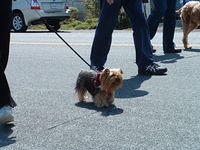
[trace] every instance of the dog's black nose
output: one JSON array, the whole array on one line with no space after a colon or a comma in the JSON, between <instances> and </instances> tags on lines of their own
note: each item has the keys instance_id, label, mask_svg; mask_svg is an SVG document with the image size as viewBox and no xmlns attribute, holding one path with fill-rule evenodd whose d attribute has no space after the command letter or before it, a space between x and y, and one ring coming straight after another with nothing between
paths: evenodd
<instances>
[{"instance_id":1,"label":"dog's black nose","mask_svg":"<svg viewBox=\"0 0 200 150\"><path fill-rule=\"evenodd\" d=\"M115 82L119 82L120 80L121 79L117 78L116 77Z\"/></svg>"}]
</instances>

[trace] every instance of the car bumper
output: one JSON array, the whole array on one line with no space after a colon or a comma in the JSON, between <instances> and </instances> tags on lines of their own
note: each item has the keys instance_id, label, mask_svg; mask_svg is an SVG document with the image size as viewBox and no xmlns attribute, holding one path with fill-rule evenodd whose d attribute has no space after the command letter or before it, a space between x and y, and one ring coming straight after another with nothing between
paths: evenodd
<instances>
[{"instance_id":1,"label":"car bumper","mask_svg":"<svg viewBox=\"0 0 200 150\"><path fill-rule=\"evenodd\" d=\"M47 22L48 21L62 21L66 19L69 19L71 17L69 16L62 16L64 17L58 16L53 16L49 17L41 17L40 19L32 21L31 24L34 25Z\"/></svg>"}]
</instances>

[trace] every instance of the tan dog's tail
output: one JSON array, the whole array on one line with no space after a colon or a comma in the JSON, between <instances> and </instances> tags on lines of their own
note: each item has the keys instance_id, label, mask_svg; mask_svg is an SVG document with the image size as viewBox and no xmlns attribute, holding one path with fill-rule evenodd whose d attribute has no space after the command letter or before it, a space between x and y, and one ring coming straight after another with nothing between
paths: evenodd
<instances>
[{"instance_id":1,"label":"tan dog's tail","mask_svg":"<svg viewBox=\"0 0 200 150\"><path fill-rule=\"evenodd\" d=\"M176 13L180 15L182 11L182 8L178 9L180 10L176 10Z\"/></svg>"}]
</instances>

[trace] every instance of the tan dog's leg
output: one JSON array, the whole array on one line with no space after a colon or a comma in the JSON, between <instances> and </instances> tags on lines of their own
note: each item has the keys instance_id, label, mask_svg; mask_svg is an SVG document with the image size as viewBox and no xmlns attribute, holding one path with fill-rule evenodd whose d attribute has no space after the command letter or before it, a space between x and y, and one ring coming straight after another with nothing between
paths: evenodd
<instances>
[{"instance_id":1,"label":"tan dog's leg","mask_svg":"<svg viewBox=\"0 0 200 150\"><path fill-rule=\"evenodd\" d=\"M110 103L107 101L109 101L108 98L109 98L107 93L105 91L101 91L93 97L93 100L96 106L99 107L105 107L103 106L108 107Z\"/></svg>"},{"instance_id":2,"label":"tan dog's leg","mask_svg":"<svg viewBox=\"0 0 200 150\"><path fill-rule=\"evenodd\" d=\"M184 46L185 49L191 49L192 47L188 45L188 32L189 24L187 22L183 21L183 39L182 39Z\"/></svg>"},{"instance_id":3,"label":"tan dog's leg","mask_svg":"<svg viewBox=\"0 0 200 150\"><path fill-rule=\"evenodd\" d=\"M102 102L102 98L101 93L96 94L93 98L93 100L96 106L99 107L103 107Z\"/></svg>"},{"instance_id":4,"label":"tan dog's leg","mask_svg":"<svg viewBox=\"0 0 200 150\"><path fill-rule=\"evenodd\" d=\"M110 96L108 100L108 103L111 104L114 102L114 97L115 93L113 92Z\"/></svg>"},{"instance_id":5,"label":"tan dog's leg","mask_svg":"<svg viewBox=\"0 0 200 150\"><path fill-rule=\"evenodd\" d=\"M189 46L188 41L188 36L190 32L194 30L194 29L198 27L199 26L195 23L190 21L187 31L184 32L183 43L184 43L184 47L187 49L191 49L193 47Z\"/></svg>"},{"instance_id":6,"label":"tan dog's leg","mask_svg":"<svg viewBox=\"0 0 200 150\"><path fill-rule=\"evenodd\" d=\"M80 89L78 92L78 98L80 102L86 102L86 96L87 90L85 89Z\"/></svg>"},{"instance_id":7,"label":"tan dog's leg","mask_svg":"<svg viewBox=\"0 0 200 150\"><path fill-rule=\"evenodd\" d=\"M110 106L109 105L108 101L106 100L108 99L104 99L102 102L102 105L106 107Z\"/></svg>"}]
</instances>

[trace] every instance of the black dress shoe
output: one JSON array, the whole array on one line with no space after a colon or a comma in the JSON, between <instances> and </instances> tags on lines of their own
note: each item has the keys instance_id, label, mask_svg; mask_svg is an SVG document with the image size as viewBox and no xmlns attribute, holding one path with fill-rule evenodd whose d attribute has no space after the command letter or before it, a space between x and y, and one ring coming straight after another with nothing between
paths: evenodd
<instances>
[{"instance_id":1,"label":"black dress shoe","mask_svg":"<svg viewBox=\"0 0 200 150\"><path fill-rule=\"evenodd\" d=\"M170 49L172 50L164 51L165 55L167 53L181 53L182 50L180 49Z\"/></svg>"},{"instance_id":2,"label":"black dress shoe","mask_svg":"<svg viewBox=\"0 0 200 150\"><path fill-rule=\"evenodd\" d=\"M102 66L96 66L92 65L90 69L95 71L96 72L100 72L105 68Z\"/></svg>"},{"instance_id":3,"label":"black dress shoe","mask_svg":"<svg viewBox=\"0 0 200 150\"><path fill-rule=\"evenodd\" d=\"M157 64L155 63L153 63L147 66L142 69L140 69L138 70L138 74L145 75L163 75L167 72L167 68L163 67L161 67Z\"/></svg>"}]
</instances>

